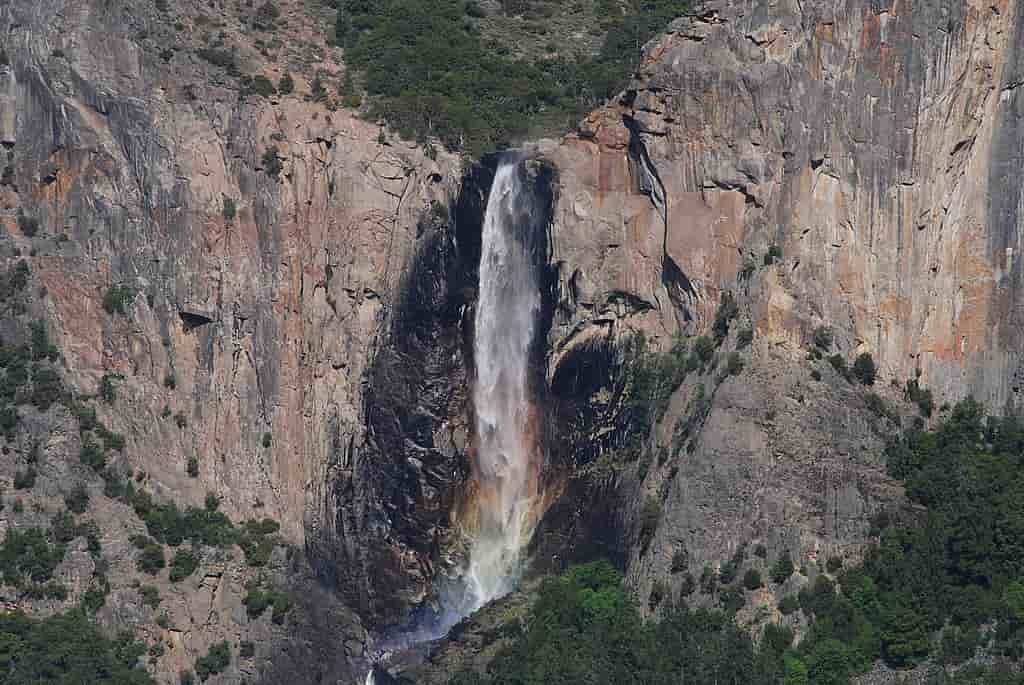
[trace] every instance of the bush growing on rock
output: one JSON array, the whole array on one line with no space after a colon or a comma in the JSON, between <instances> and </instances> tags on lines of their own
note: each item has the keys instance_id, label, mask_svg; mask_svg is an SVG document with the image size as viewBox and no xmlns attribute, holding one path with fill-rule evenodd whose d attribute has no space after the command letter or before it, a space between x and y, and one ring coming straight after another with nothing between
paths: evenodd
<instances>
[{"instance_id":1,"label":"bush growing on rock","mask_svg":"<svg viewBox=\"0 0 1024 685\"><path fill-rule=\"evenodd\" d=\"M730 291L725 291L722 296L712 327L712 331L716 342L720 344L728 335L731 323L735 319L739 312L739 307Z\"/></svg>"},{"instance_id":2,"label":"bush growing on rock","mask_svg":"<svg viewBox=\"0 0 1024 685\"><path fill-rule=\"evenodd\" d=\"M263 169L267 175L274 179L278 178L283 169L283 162L276 146L271 146L266 149L262 156L261 161Z\"/></svg>"},{"instance_id":3,"label":"bush growing on rock","mask_svg":"<svg viewBox=\"0 0 1024 685\"><path fill-rule=\"evenodd\" d=\"M869 386L874 384L876 377L876 366L870 353L865 352L858 355L855 361L852 372L855 377L864 385Z\"/></svg>"},{"instance_id":4,"label":"bush growing on rock","mask_svg":"<svg viewBox=\"0 0 1024 685\"><path fill-rule=\"evenodd\" d=\"M278 86L278 92L282 95L288 95L294 93L294 80L289 72L285 72L280 79Z\"/></svg>"},{"instance_id":5,"label":"bush growing on rock","mask_svg":"<svg viewBox=\"0 0 1024 685\"><path fill-rule=\"evenodd\" d=\"M190 576L197 570L200 561L199 556L194 550L179 549L174 555L172 559L169 576L170 582L175 583L179 582Z\"/></svg>"},{"instance_id":6,"label":"bush growing on rock","mask_svg":"<svg viewBox=\"0 0 1024 685\"><path fill-rule=\"evenodd\" d=\"M787 595L780 600L779 607L779 611L784 615L789 615L800 609L800 604L797 595Z\"/></svg>"},{"instance_id":7,"label":"bush growing on rock","mask_svg":"<svg viewBox=\"0 0 1024 685\"><path fill-rule=\"evenodd\" d=\"M40 226L40 222L36 218L26 215L23 211L19 209L17 220L19 229L25 237L33 237L38 233Z\"/></svg>"},{"instance_id":8,"label":"bush growing on rock","mask_svg":"<svg viewBox=\"0 0 1024 685\"><path fill-rule=\"evenodd\" d=\"M746 571L743 578L743 587L749 591L757 590L763 586L760 572L756 569L751 568Z\"/></svg>"},{"instance_id":9,"label":"bush growing on rock","mask_svg":"<svg viewBox=\"0 0 1024 685\"><path fill-rule=\"evenodd\" d=\"M833 334L830 327L822 325L817 327L814 331L813 336L813 341L814 347L824 352L830 351L833 343Z\"/></svg>"},{"instance_id":10,"label":"bush growing on rock","mask_svg":"<svg viewBox=\"0 0 1024 685\"><path fill-rule=\"evenodd\" d=\"M272 621L276 624L282 624L285 617L292 607L292 600L286 593L271 589L266 590L252 585L248 590L247 594L243 600L249 618L256 618L262 615L267 609L272 607Z\"/></svg>"},{"instance_id":11,"label":"bush growing on rock","mask_svg":"<svg viewBox=\"0 0 1024 685\"><path fill-rule=\"evenodd\" d=\"M778 584L784 583L793 573L795 569L792 559L788 551L784 551L777 559L771 570L771 577L773 581Z\"/></svg>"},{"instance_id":12,"label":"bush growing on rock","mask_svg":"<svg viewBox=\"0 0 1024 685\"><path fill-rule=\"evenodd\" d=\"M166 562L164 554L163 547L158 544L153 543L145 545L136 561L136 566L139 571L151 575L155 575L166 566Z\"/></svg>"},{"instance_id":13,"label":"bush growing on rock","mask_svg":"<svg viewBox=\"0 0 1024 685\"><path fill-rule=\"evenodd\" d=\"M35 468L30 466L24 470L19 470L15 475L13 481L13 487L17 490L24 490L33 488L35 486L37 478L37 472Z\"/></svg>"},{"instance_id":14,"label":"bush growing on rock","mask_svg":"<svg viewBox=\"0 0 1024 685\"><path fill-rule=\"evenodd\" d=\"M685 547L674 551L670 569L673 574L680 573L688 569L689 555Z\"/></svg>"},{"instance_id":15,"label":"bush growing on rock","mask_svg":"<svg viewBox=\"0 0 1024 685\"><path fill-rule=\"evenodd\" d=\"M87 510L90 498L89 494L84 485L78 484L72 488L70 492L64 495L65 506L72 512L78 514L82 514Z\"/></svg>"},{"instance_id":16,"label":"bush growing on rock","mask_svg":"<svg viewBox=\"0 0 1024 685\"><path fill-rule=\"evenodd\" d=\"M158 589L154 586L150 585L142 585L137 589L143 604L155 610L160 604L160 598Z\"/></svg>"},{"instance_id":17,"label":"bush growing on rock","mask_svg":"<svg viewBox=\"0 0 1024 685\"><path fill-rule=\"evenodd\" d=\"M103 308L109 314L119 314L123 316L127 315L128 307L135 298L135 291L131 287L124 284L117 284L109 287L103 298Z\"/></svg>"},{"instance_id":18,"label":"bush growing on rock","mask_svg":"<svg viewBox=\"0 0 1024 685\"><path fill-rule=\"evenodd\" d=\"M213 675L219 674L228 668L231 662L231 655L230 648L227 641L222 641L211 646L207 654L196 661L195 666L195 672L200 681L204 681Z\"/></svg>"}]
</instances>

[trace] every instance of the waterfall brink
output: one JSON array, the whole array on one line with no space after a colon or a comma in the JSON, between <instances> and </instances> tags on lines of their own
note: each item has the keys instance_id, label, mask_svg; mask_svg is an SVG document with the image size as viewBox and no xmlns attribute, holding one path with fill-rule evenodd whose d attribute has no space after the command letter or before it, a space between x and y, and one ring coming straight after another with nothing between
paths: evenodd
<instances>
[{"instance_id":1,"label":"waterfall brink","mask_svg":"<svg viewBox=\"0 0 1024 685\"><path fill-rule=\"evenodd\" d=\"M509 592L519 578L521 548L528 542L534 523L531 510L537 498L540 451L537 438L535 409L530 400L529 377L530 352L542 303L536 267L533 194L524 187L517 158L505 157L498 166L490 192L483 225L474 346L476 377L473 392L477 441L474 468L476 492L476 518L465 578L470 612Z\"/></svg>"}]
</instances>

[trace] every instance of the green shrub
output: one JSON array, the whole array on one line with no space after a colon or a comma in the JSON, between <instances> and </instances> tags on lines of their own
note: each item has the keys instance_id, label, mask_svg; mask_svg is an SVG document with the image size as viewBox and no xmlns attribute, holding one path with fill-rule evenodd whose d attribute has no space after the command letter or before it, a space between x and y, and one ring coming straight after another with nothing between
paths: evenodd
<instances>
[{"instance_id":1,"label":"green shrub","mask_svg":"<svg viewBox=\"0 0 1024 685\"><path fill-rule=\"evenodd\" d=\"M31 353L33 361L41 361L46 359L55 360L59 357L59 352L55 346L50 342L47 328L43 321L35 321L30 324L30 337Z\"/></svg>"},{"instance_id":2,"label":"green shrub","mask_svg":"<svg viewBox=\"0 0 1024 685\"><path fill-rule=\"evenodd\" d=\"M761 646L763 651L773 655L782 655L792 644L794 637L793 631L790 628L773 623L766 624L762 639Z\"/></svg>"},{"instance_id":3,"label":"green shrub","mask_svg":"<svg viewBox=\"0 0 1024 685\"><path fill-rule=\"evenodd\" d=\"M17 220L19 229L24 236L30 238L35 236L38 232L40 227L40 223L38 219L29 216L19 209Z\"/></svg>"},{"instance_id":4,"label":"green shrub","mask_svg":"<svg viewBox=\"0 0 1024 685\"><path fill-rule=\"evenodd\" d=\"M741 350L744 349L750 345L753 339L754 335L753 329L742 329L737 335L737 348Z\"/></svg>"},{"instance_id":5,"label":"green shrub","mask_svg":"<svg viewBox=\"0 0 1024 685\"><path fill-rule=\"evenodd\" d=\"M32 393L30 399L31 403L41 411L45 412L55 403L59 402L64 397L64 388L62 380L56 370L49 366L42 366L38 364L33 364L32 377Z\"/></svg>"},{"instance_id":6,"label":"green shrub","mask_svg":"<svg viewBox=\"0 0 1024 685\"><path fill-rule=\"evenodd\" d=\"M765 254L764 261L764 265L769 266L782 259L783 255L781 248L777 245L773 244L769 246L768 252Z\"/></svg>"},{"instance_id":7,"label":"green shrub","mask_svg":"<svg viewBox=\"0 0 1024 685\"><path fill-rule=\"evenodd\" d=\"M236 204L233 198L225 196L223 199L222 213L224 220L230 222L235 218L237 210Z\"/></svg>"},{"instance_id":8,"label":"green shrub","mask_svg":"<svg viewBox=\"0 0 1024 685\"><path fill-rule=\"evenodd\" d=\"M651 593L650 593L648 602L651 609L659 605L668 593L668 589L664 582L660 580L657 580L652 583Z\"/></svg>"},{"instance_id":9,"label":"green shrub","mask_svg":"<svg viewBox=\"0 0 1024 685\"><path fill-rule=\"evenodd\" d=\"M243 602L246 607L248 616L252 619L261 616L268 608L272 608L272 622L281 625L292 606L292 599L286 594L276 590L266 590L255 587L250 587Z\"/></svg>"},{"instance_id":10,"label":"green shrub","mask_svg":"<svg viewBox=\"0 0 1024 685\"><path fill-rule=\"evenodd\" d=\"M830 556L827 561L826 567L827 572L831 574L835 574L843 568L843 559L838 556Z\"/></svg>"},{"instance_id":11,"label":"green shrub","mask_svg":"<svg viewBox=\"0 0 1024 685\"><path fill-rule=\"evenodd\" d=\"M199 463L197 457L193 455L190 455L187 461L186 471L188 476L192 478L198 477L199 473Z\"/></svg>"},{"instance_id":12,"label":"green shrub","mask_svg":"<svg viewBox=\"0 0 1024 685\"><path fill-rule=\"evenodd\" d=\"M934 405L933 396L931 390L921 388L917 379L911 379L906 382L905 393L905 397L907 400L917 404L922 415L926 417L930 417L934 410Z\"/></svg>"},{"instance_id":13,"label":"green shrub","mask_svg":"<svg viewBox=\"0 0 1024 685\"><path fill-rule=\"evenodd\" d=\"M288 95L294 93L294 80L289 72L285 72L280 79L278 86L278 92L282 95Z\"/></svg>"},{"instance_id":14,"label":"green shrub","mask_svg":"<svg viewBox=\"0 0 1024 685\"><path fill-rule=\"evenodd\" d=\"M744 362L741 356L738 352L731 352L727 358L726 373L729 375L738 375L744 370Z\"/></svg>"},{"instance_id":15,"label":"green shrub","mask_svg":"<svg viewBox=\"0 0 1024 685\"><path fill-rule=\"evenodd\" d=\"M109 287L103 298L103 308L109 314L119 314L123 316L127 315L128 308L135 298L135 292L133 288L124 284L117 284Z\"/></svg>"},{"instance_id":16,"label":"green shrub","mask_svg":"<svg viewBox=\"0 0 1024 685\"><path fill-rule=\"evenodd\" d=\"M262 437L262 444L264 448L270 448L272 441L272 436L270 432L265 432Z\"/></svg>"},{"instance_id":17,"label":"green shrub","mask_svg":"<svg viewBox=\"0 0 1024 685\"><path fill-rule=\"evenodd\" d=\"M701 365L705 365L713 359L715 350L715 344L713 340L705 336L702 336L697 338L694 344L694 352Z\"/></svg>"},{"instance_id":18,"label":"green shrub","mask_svg":"<svg viewBox=\"0 0 1024 685\"><path fill-rule=\"evenodd\" d=\"M197 56L215 66L226 70L230 76L237 76L239 72L234 52L229 50L217 47L204 47L196 51Z\"/></svg>"},{"instance_id":19,"label":"green shrub","mask_svg":"<svg viewBox=\"0 0 1024 685\"><path fill-rule=\"evenodd\" d=\"M680 586L680 597L683 598L690 596L696 589L697 585L693 575L687 571L683 576Z\"/></svg>"},{"instance_id":20,"label":"green shrub","mask_svg":"<svg viewBox=\"0 0 1024 685\"><path fill-rule=\"evenodd\" d=\"M813 341L814 347L823 352L827 352L831 350L833 343L833 333L830 327L822 325L817 327L813 333Z\"/></svg>"},{"instance_id":21,"label":"green shrub","mask_svg":"<svg viewBox=\"0 0 1024 685\"><path fill-rule=\"evenodd\" d=\"M211 676L223 672L231 664L231 655L229 646L226 641L222 641L211 646L207 654L196 661L195 666L195 672L200 681L204 681Z\"/></svg>"},{"instance_id":22,"label":"green shrub","mask_svg":"<svg viewBox=\"0 0 1024 685\"><path fill-rule=\"evenodd\" d=\"M79 455L80 460L84 465L88 466L97 472L102 472L106 465L106 455L103 449L96 443L89 439L85 439L82 444Z\"/></svg>"},{"instance_id":23,"label":"green shrub","mask_svg":"<svg viewBox=\"0 0 1024 685\"><path fill-rule=\"evenodd\" d=\"M175 583L179 582L190 576L197 570L200 560L198 554L193 550L179 549L174 555L172 559L169 577L170 582Z\"/></svg>"},{"instance_id":24,"label":"green shrub","mask_svg":"<svg viewBox=\"0 0 1024 685\"><path fill-rule=\"evenodd\" d=\"M179 674L179 685L194 685L195 679L194 674L190 671L181 671Z\"/></svg>"},{"instance_id":25,"label":"green shrub","mask_svg":"<svg viewBox=\"0 0 1024 685\"><path fill-rule=\"evenodd\" d=\"M276 29L276 22L281 13L278 7L272 2L268 0L258 8L255 14L253 22L254 27L263 31L272 31Z\"/></svg>"},{"instance_id":26,"label":"green shrub","mask_svg":"<svg viewBox=\"0 0 1024 685\"><path fill-rule=\"evenodd\" d=\"M265 173L272 178L277 179L283 170L283 162L276 146L270 146L264 152L261 159L262 166Z\"/></svg>"},{"instance_id":27,"label":"green shrub","mask_svg":"<svg viewBox=\"0 0 1024 685\"><path fill-rule=\"evenodd\" d=\"M72 488L72 490L64 495L65 506L72 512L78 514L82 514L87 510L89 502L89 494L84 485L78 484Z\"/></svg>"},{"instance_id":28,"label":"green shrub","mask_svg":"<svg viewBox=\"0 0 1024 685\"><path fill-rule=\"evenodd\" d=\"M254 567L261 567L266 565L269 561L276 543L274 536L279 531L279 524L271 519L265 518L261 520L254 519L245 522L242 527L238 542L243 551L248 565Z\"/></svg>"},{"instance_id":29,"label":"green shrub","mask_svg":"<svg viewBox=\"0 0 1024 685\"><path fill-rule=\"evenodd\" d=\"M712 327L712 331L716 342L720 344L728 335L732 320L735 319L739 312L739 307L730 291L725 291L722 296Z\"/></svg>"},{"instance_id":30,"label":"green shrub","mask_svg":"<svg viewBox=\"0 0 1024 685\"><path fill-rule=\"evenodd\" d=\"M35 486L38 474L35 468L30 466L23 470L16 471L13 481L13 487L17 490L24 490L33 488Z\"/></svg>"},{"instance_id":31,"label":"green shrub","mask_svg":"<svg viewBox=\"0 0 1024 685\"><path fill-rule=\"evenodd\" d=\"M779 602L779 611L784 615L790 615L801 608L797 595L787 595Z\"/></svg>"},{"instance_id":32,"label":"green shrub","mask_svg":"<svg viewBox=\"0 0 1024 685\"><path fill-rule=\"evenodd\" d=\"M113 404L116 400L116 390L115 381L123 378L118 374L105 373L101 379L99 390L99 394L102 400L108 404Z\"/></svg>"},{"instance_id":33,"label":"green shrub","mask_svg":"<svg viewBox=\"0 0 1024 685\"><path fill-rule=\"evenodd\" d=\"M763 585L760 572L756 569L751 568L746 571L743 578L743 585L746 590L751 591L761 588Z\"/></svg>"},{"instance_id":34,"label":"green shrub","mask_svg":"<svg viewBox=\"0 0 1024 685\"><path fill-rule=\"evenodd\" d=\"M242 658L253 658L255 655L255 647L253 642L245 640L247 641L241 641L239 645L239 656Z\"/></svg>"},{"instance_id":35,"label":"green shrub","mask_svg":"<svg viewBox=\"0 0 1024 685\"><path fill-rule=\"evenodd\" d=\"M836 354L829 357L828 360L831 365L835 370L839 374L848 381L851 381L851 374L844 357L840 354Z\"/></svg>"},{"instance_id":36,"label":"green shrub","mask_svg":"<svg viewBox=\"0 0 1024 685\"><path fill-rule=\"evenodd\" d=\"M783 583L791 577L795 569L792 559L788 551L784 551L777 559L771 570L770 576L775 583L779 584Z\"/></svg>"},{"instance_id":37,"label":"green shrub","mask_svg":"<svg viewBox=\"0 0 1024 685\"><path fill-rule=\"evenodd\" d=\"M680 548L675 551L673 555L670 569L673 574L681 573L687 570L689 561L689 556L688 551L684 548Z\"/></svg>"},{"instance_id":38,"label":"green shrub","mask_svg":"<svg viewBox=\"0 0 1024 685\"><path fill-rule=\"evenodd\" d=\"M277 90L273 83L266 77L260 73L256 75L243 77L241 84L241 91L240 93L243 97L253 95L257 95L264 98L268 98L277 94Z\"/></svg>"},{"instance_id":39,"label":"green shrub","mask_svg":"<svg viewBox=\"0 0 1024 685\"><path fill-rule=\"evenodd\" d=\"M151 575L155 575L166 566L166 562L162 545L154 544L148 544L142 549L140 554L136 561L136 566L139 571Z\"/></svg>"},{"instance_id":40,"label":"green shrub","mask_svg":"<svg viewBox=\"0 0 1024 685\"><path fill-rule=\"evenodd\" d=\"M51 521L50 537L59 544L66 544L78 537L79 533L74 517L69 511L61 511L54 515Z\"/></svg>"},{"instance_id":41,"label":"green shrub","mask_svg":"<svg viewBox=\"0 0 1024 685\"><path fill-rule=\"evenodd\" d=\"M161 600L160 598L158 589L154 586L150 585L142 585L137 589L143 604L154 610L159 606Z\"/></svg>"},{"instance_id":42,"label":"green shrub","mask_svg":"<svg viewBox=\"0 0 1024 685\"><path fill-rule=\"evenodd\" d=\"M163 383L165 387L172 390L176 388L177 383L175 374L172 372L168 372L165 376Z\"/></svg>"},{"instance_id":43,"label":"green shrub","mask_svg":"<svg viewBox=\"0 0 1024 685\"><path fill-rule=\"evenodd\" d=\"M873 385L876 378L876 366L870 353L864 352L857 356L851 373L864 385Z\"/></svg>"}]
</instances>

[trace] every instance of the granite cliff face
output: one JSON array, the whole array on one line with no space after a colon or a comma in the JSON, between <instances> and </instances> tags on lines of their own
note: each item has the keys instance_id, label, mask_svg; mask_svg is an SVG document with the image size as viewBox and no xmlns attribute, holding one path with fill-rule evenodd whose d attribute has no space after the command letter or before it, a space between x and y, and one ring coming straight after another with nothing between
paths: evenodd
<instances>
[{"instance_id":1,"label":"granite cliff face","mask_svg":"<svg viewBox=\"0 0 1024 685\"><path fill-rule=\"evenodd\" d=\"M869 516L900 498L877 467L889 426L864 411L863 400L826 365L817 365L823 382L813 381L807 355L815 328L828 325L835 332L835 349L848 360L869 351L879 365L879 387L916 378L936 394L936 405L972 394L997 411L1017 409L1020 366L1018 189L1009 170L1020 156L1019 87L1020 9L1015 5L956 3L733 4L709 2L646 48L643 66L619 102L588 117L578 134L543 149L560 171L559 203L552 229L553 259L560 271L560 313L552 329L549 377L557 380L562 362L579 368L578 353L602 339L622 339L634 328L662 338L707 332L727 291L739 302L739 315L717 358L736 348L736 330L750 327L755 338L739 376L692 376L679 388L654 434L669 458L619 475L612 489L622 498L595 528L617 527L618 549L638 587L666 577L675 550L686 550L694 574L706 563L721 563L743 544L765 543L772 555L785 548L806 561L827 553L855 555L867 538ZM622 541L637 535L641 502L649 494L661 501L664 514L646 554ZM575 525L592 541L594 525L576 508L575 522L549 531L556 549L571 541ZM678 443L676 429L691 434L696 416L697 436ZM878 390L898 405L900 389ZM553 553L541 542L542 558Z\"/></svg>"},{"instance_id":2,"label":"granite cliff face","mask_svg":"<svg viewBox=\"0 0 1024 685\"><path fill-rule=\"evenodd\" d=\"M534 540L533 559L541 571L601 553L620 561L643 596L661 579L676 592L683 579L672 561L684 550L692 574L755 543L809 562L828 554L856 556L869 538L870 516L901 501L879 465L891 424L867 410L863 395L826 364L806 359L815 328L831 326L839 355L870 352L880 367L879 393L899 406L903 382L916 376L942 403L973 394L998 412L1018 410L1021 367L1020 183L1024 11L1012 2L848 3L706 3L645 48L642 67L622 97L582 121L579 133L533 145L545 168L537 190L550 199L547 345L537 353L550 411L548 483L556 497ZM102 421L128 438L120 466L144 473L144 487L157 497L197 506L212 491L232 518L270 517L280 522L282 540L305 552L299 566L375 628L406 621L451 566L460 489L468 476L470 344L480 222L494 160L466 167L455 155L410 144L322 98L316 84L341 78L340 53L324 43L322 21L301 2L282 2L275 35L254 41L250 14L230 3L177 2L171 14L154 3L15 0L0 5L0 164L0 248L9 267L21 255L30 261L38 298L30 313L45 320L63 356L64 379L77 393L95 393L104 375L120 374L118 402L98 407ZM610 459L624 449L624 344L640 330L658 347L708 332L726 292L738 306L711 364L683 380L648 439L652 458ZM189 625L180 649L153 667L168 676L221 636L237 637L239 628ZM341 605L324 622L347 635L341 661L361 658L367 634ZM643 532L640 509L653 498L662 514L654 530ZM129 289L123 315L102 306L115 285ZM294 76L294 93L258 94L287 74ZM73 445L49 455L54 465L75 460ZM722 373L732 351L745 363L740 373ZM112 614L111 627L136 623Z\"/></svg>"}]
</instances>

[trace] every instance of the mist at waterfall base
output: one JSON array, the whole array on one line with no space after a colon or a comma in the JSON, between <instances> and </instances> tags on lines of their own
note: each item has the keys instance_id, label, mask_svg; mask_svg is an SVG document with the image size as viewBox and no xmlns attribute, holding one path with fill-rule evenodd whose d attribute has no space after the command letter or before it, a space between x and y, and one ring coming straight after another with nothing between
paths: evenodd
<instances>
[{"instance_id":1,"label":"mist at waterfall base","mask_svg":"<svg viewBox=\"0 0 1024 685\"><path fill-rule=\"evenodd\" d=\"M444 636L455 623L516 588L522 568L521 554L533 533L541 456L529 378L530 356L542 304L537 267L538 243L534 194L524 184L523 156L508 153L499 161L490 191L482 227L479 290L475 314L473 355L475 375L472 397L475 422L475 449L471 457L473 472L472 494L462 522L468 539L468 561L457 577L439 587L440 611L428 612L415 622L415 628L393 635L379 646L383 655ZM366 685L377 682L374 670L367 674Z\"/></svg>"}]
</instances>

